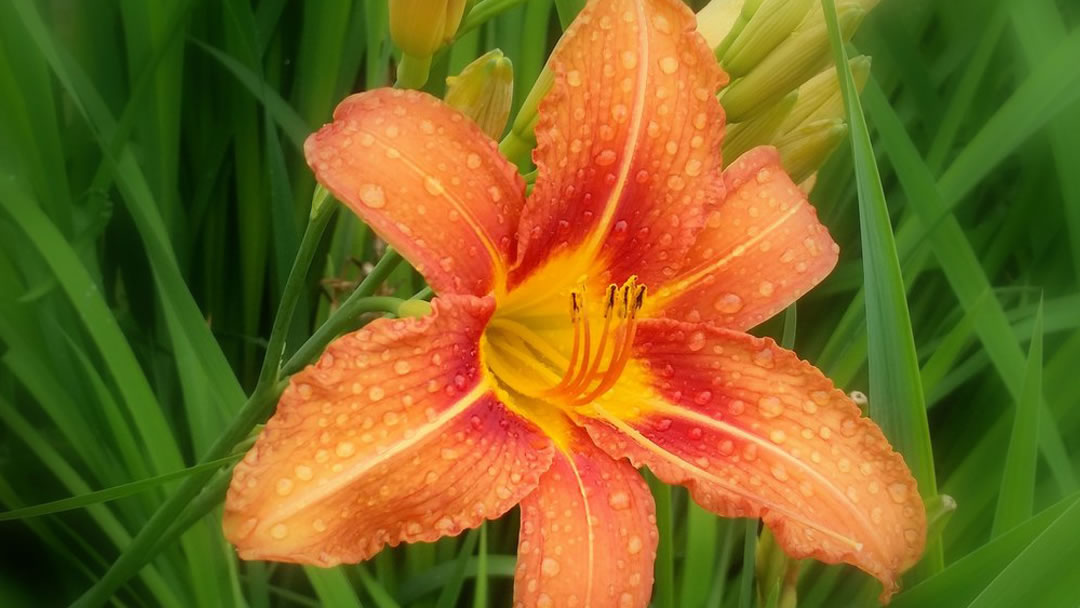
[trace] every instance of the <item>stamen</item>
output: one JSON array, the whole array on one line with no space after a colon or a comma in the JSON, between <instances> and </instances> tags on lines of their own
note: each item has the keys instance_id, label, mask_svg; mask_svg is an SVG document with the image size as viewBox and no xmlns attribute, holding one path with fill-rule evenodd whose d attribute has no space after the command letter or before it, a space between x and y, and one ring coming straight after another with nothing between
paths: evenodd
<instances>
[{"instance_id":1,"label":"stamen","mask_svg":"<svg viewBox=\"0 0 1080 608\"><path fill-rule=\"evenodd\" d=\"M631 277L620 287L613 284L607 287L603 314L604 322L597 348L593 350L590 343L589 318L583 286L580 293L580 308L578 291L571 294L571 321L574 327L574 336L570 359L562 380L546 392L546 396L564 399L573 405L581 405L592 401L612 388L629 361L636 332L636 317L644 302L646 287L636 283L636 277ZM608 359L606 369L599 369L606 358ZM612 322L617 313L618 325ZM608 356L609 342L611 352Z\"/></svg>"}]
</instances>

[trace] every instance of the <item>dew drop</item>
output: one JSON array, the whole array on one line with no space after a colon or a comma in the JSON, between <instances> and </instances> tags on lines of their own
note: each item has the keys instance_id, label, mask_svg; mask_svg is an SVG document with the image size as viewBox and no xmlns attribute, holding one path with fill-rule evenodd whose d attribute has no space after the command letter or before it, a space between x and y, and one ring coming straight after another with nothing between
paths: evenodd
<instances>
[{"instance_id":1,"label":"dew drop","mask_svg":"<svg viewBox=\"0 0 1080 608\"><path fill-rule=\"evenodd\" d=\"M549 557L545 557L542 562L541 567L541 571L544 576L549 577L555 576L559 573L561 568L559 562L554 559Z\"/></svg>"},{"instance_id":2,"label":"dew drop","mask_svg":"<svg viewBox=\"0 0 1080 608\"><path fill-rule=\"evenodd\" d=\"M714 308L719 312L727 314L734 314L741 310L743 306L743 302L741 297L733 293L728 293L719 297L714 303Z\"/></svg>"},{"instance_id":3,"label":"dew drop","mask_svg":"<svg viewBox=\"0 0 1080 608\"><path fill-rule=\"evenodd\" d=\"M621 510L628 509L630 502L629 497L627 493L623 491L618 491L609 495L608 502L612 509Z\"/></svg>"},{"instance_id":4,"label":"dew drop","mask_svg":"<svg viewBox=\"0 0 1080 608\"><path fill-rule=\"evenodd\" d=\"M572 70L567 73L566 77L567 82L570 86L575 87L582 85L582 80L580 72L576 70Z\"/></svg>"},{"instance_id":5,"label":"dew drop","mask_svg":"<svg viewBox=\"0 0 1080 608\"><path fill-rule=\"evenodd\" d=\"M369 388L368 395L369 399L374 402L381 400L385 395L385 391L381 387L376 386Z\"/></svg>"},{"instance_id":6,"label":"dew drop","mask_svg":"<svg viewBox=\"0 0 1080 608\"><path fill-rule=\"evenodd\" d=\"M481 161L479 156L475 153L471 153L467 156L466 161L467 167L471 169L476 169L480 167Z\"/></svg>"},{"instance_id":7,"label":"dew drop","mask_svg":"<svg viewBox=\"0 0 1080 608\"><path fill-rule=\"evenodd\" d=\"M279 496L284 496L288 495L292 491L294 484L292 480L288 478L280 478L276 485L276 491Z\"/></svg>"},{"instance_id":8,"label":"dew drop","mask_svg":"<svg viewBox=\"0 0 1080 608\"><path fill-rule=\"evenodd\" d=\"M373 184L364 184L359 187L358 194L362 202L369 207L378 209L385 206L385 194L381 186Z\"/></svg>"},{"instance_id":9,"label":"dew drop","mask_svg":"<svg viewBox=\"0 0 1080 608\"><path fill-rule=\"evenodd\" d=\"M768 281L762 281L759 285L759 293L763 296L767 297L772 295L775 290L775 286L772 282Z\"/></svg>"},{"instance_id":10,"label":"dew drop","mask_svg":"<svg viewBox=\"0 0 1080 608\"><path fill-rule=\"evenodd\" d=\"M394 363L394 371L400 375L404 375L408 373L411 369L410 364L404 360L400 360Z\"/></svg>"},{"instance_id":11,"label":"dew drop","mask_svg":"<svg viewBox=\"0 0 1080 608\"><path fill-rule=\"evenodd\" d=\"M437 179L431 176L426 176L424 185L428 193L434 196L438 196L444 193L444 189L442 183Z\"/></svg>"},{"instance_id":12,"label":"dew drop","mask_svg":"<svg viewBox=\"0 0 1080 608\"><path fill-rule=\"evenodd\" d=\"M907 485L900 482L889 484L888 491L890 496L895 503L902 503L906 501L909 493L909 489Z\"/></svg>"},{"instance_id":13,"label":"dew drop","mask_svg":"<svg viewBox=\"0 0 1080 608\"><path fill-rule=\"evenodd\" d=\"M605 149L598 154L595 160L598 165L604 166L608 166L614 163L616 159L616 154L613 150Z\"/></svg>"},{"instance_id":14,"label":"dew drop","mask_svg":"<svg viewBox=\"0 0 1080 608\"><path fill-rule=\"evenodd\" d=\"M772 396L768 396L760 399L758 403L758 408L762 416L766 418L774 418L780 415L783 411L783 406L781 402L778 398Z\"/></svg>"},{"instance_id":15,"label":"dew drop","mask_svg":"<svg viewBox=\"0 0 1080 608\"><path fill-rule=\"evenodd\" d=\"M346 458L352 455L355 451L355 446L350 442L346 441L338 444L334 452L341 458Z\"/></svg>"},{"instance_id":16,"label":"dew drop","mask_svg":"<svg viewBox=\"0 0 1080 608\"><path fill-rule=\"evenodd\" d=\"M275 539L281 540L288 536L288 527L284 524L280 523L273 526L270 531L271 536Z\"/></svg>"},{"instance_id":17,"label":"dew drop","mask_svg":"<svg viewBox=\"0 0 1080 608\"><path fill-rule=\"evenodd\" d=\"M678 70L678 61L675 57L667 56L659 60L659 68L666 74L672 74Z\"/></svg>"},{"instance_id":18,"label":"dew drop","mask_svg":"<svg viewBox=\"0 0 1080 608\"><path fill-rule=\"evenodd\" d=\"M643 543L640 537L636 535L629 537L627 548L629 553L633 555L639 553L643 547Z\"/></svg>"},{"instance_id":19,"label":"dew drop","mask_svg":"<svg viewBox=\"0 0 1080 608\"><path fill-rule=\"evenodd\" d=\"M697 331L690 335L687 347L694 352L700 351L706 345L706 337L704 333L705 332Z\"/></svg>"}]
</instances>

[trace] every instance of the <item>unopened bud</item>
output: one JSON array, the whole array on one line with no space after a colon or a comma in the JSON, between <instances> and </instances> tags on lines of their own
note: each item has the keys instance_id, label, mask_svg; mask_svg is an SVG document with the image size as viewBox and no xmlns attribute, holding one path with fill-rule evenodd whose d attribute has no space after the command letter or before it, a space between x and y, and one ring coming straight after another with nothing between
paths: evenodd
<instances>
[{"instance_id":1,"label":"unopened bud","mask_svg":"<svg viewBox=\"0 0 1080 608\"><path fill-rule=\"evenodd\" d=\"M720 59L721 66L734 77L745 75L787 37L803 20L814 0L764 0L761 5L728 48Z\"/></svg>"},{"instance_id":2,"label":"unopened bud","mask_svg":"<svg viewBox=\"0 0 1080 608\"><path fill-rule=\"evenodd\" d=\"M501 50L495 49L479 57L464 68L459 75L447 78L446 103L455 108L474 120L486 134L494 139L500 137L505 129L513 97L513 69L511 61L503 55Z\"/></svg>"},{"instance_id":3,"label":"unopened bud","mask_svg":"<svg viewBox=\"0 0 1080 608\"><path fill-rule=\"evenodd\" d=\"M779 102L769 109L747 121L730 125L727 130L722 150L724 155L725 163L730 163L750 149L760 145L773 144L781 132L780 128L797 102L799 91L793 91Z\"/></svg>"},{"instance_id":4,"label":"unopened bud","mask_svg":"<svg viewBox=\"0 0 1080 608\"><path fill-rule=\"evenodd\" d=\"M389 0L389 21L391 38L402 51L402 57L398 67L398 85L417 89L426 83L430 68L431 56L442 46L453 39L461 22L465 6L465 0Z\"/></svg>"},{"instance_id":5,"label":"unopened bud","mask_svg":"<svg viewBox=\"0 0 1080 608\"><path fill-rule=\"evenodd\" d=\"M428 57L453 38L461 22L465 6L465 0L389 0L389 11L390 33L395 44L406 54L416 57Z\"/></svg>"},{"instance_id":6,"label":"unopened bud","mask_svg":"<svg viewBox=\"0 0 1080 608\"><path fill-rule=\"evenodd\" d=\"M843 100L835 67L835 65L815 76L798 88L799 100L780 129L781 133L786 133L804 124L825 119L842 118L844 114ZM856 84L857 90L861 92L869 76L871 64L870 58L866 56L857 56L848 61Z\"/></svg>"},{"instance_id":7,"label":"unopened bud","mask_svg":"<svg viewBox=\"0 0 1080 608\"><path fill-rule=\"evenodd\" d=\"M723 93L721 100L729 119L737 122L748 119L757 112L771 106L823 68L828 60L830 49L829 37L822 13L818 10L809 12L798 27L747 74L732 83ZM843 40L848 41L867 12L857 0L846 0L837 7L838 20Z\"/></svg>"},{"instance_id":8,"label":"unopened bud","mask_svg":"<svg viewBox=\"0 0 1080 608\"><path fill-rule=\"evenodd\" d=\"M696 14L697 30L705 39L710 48L716 49L730 36L732 41L749 19L741 17L746 0L712 0ZM748 9L753 12L753 5ZM756 4L760 4L759 0Z\"/></svg>"},{"instance_id":9,"label":"unopened bud","mask_svg":"<svg viewBox=\"0 0 1080 608\"><path fill-rule=\"evenodd\" d=\"M847 125L841 119L827 119L806 124L785 135L775 144L780 154L782 164L794 182L799 183L818 170L835 148L847 136Z\"/></svg>"},{"instance_id":10,"label":"unopened bud","mask_svg":"<svg viewBox=\"0 0 1080 608\"><path fill-rule=\"evenodd\" d=\"M529 153L536 144L534 130L539 117L538 107L542 99L547 95L554 83L554 74L546 65L539 75L533 86L514 119L510 132L500 143L499 148L502 155L522 168L529 166Z\"/></svg>"}]
</instances>

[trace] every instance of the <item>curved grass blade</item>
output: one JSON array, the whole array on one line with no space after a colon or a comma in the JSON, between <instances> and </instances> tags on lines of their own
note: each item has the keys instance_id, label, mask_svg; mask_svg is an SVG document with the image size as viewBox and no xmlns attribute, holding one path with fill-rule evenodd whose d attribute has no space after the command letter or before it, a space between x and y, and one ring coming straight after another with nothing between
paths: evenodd
<instances>
[{"instance_id":1,"label":"curved grass blade","mask_svg":"<svg viewBox=\"0 0 1080 608\"><path fill-rule=\"evenodd\" d=\"M197 473L216 469L233 463L240 459L241 455L235 455L165 474L71 497L37 505L25 507L0 513L0 521L16 520L52 514L70 510L83 508L129 496L155 488L163 484Z\"/></svg>"}]
</instances>

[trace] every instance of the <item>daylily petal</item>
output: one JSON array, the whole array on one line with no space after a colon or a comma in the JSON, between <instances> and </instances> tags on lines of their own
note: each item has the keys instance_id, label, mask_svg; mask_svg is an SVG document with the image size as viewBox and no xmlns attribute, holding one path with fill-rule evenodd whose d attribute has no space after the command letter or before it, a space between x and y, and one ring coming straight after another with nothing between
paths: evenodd
<instances>
[{"instance_id":1,"label":"daylily petal","mask_svg":"<svg viewBox=\"0 0 1080 608\"><path fill-rule=\"evenodd\" d=\"M708 216L705 227L687 256L687 263L679 276L659 289L647 304L645 314L695 322L710 322L742 332L775 315L819 283L835 267L839 249L817 217L815 209L783 170L776 149L760 146L745 153L724 171L727 194L725 201Z\"/></svg>"},{"instance_id":2,"label":"daylily petal","mask_svg":"<svg viewBox=\"0 0 1080 608\"><path fill-rule=\"evenodd\" d=\"M626 460L614 460L594 446L584 432L576 429L570 450L557 452L550 468L542 477L536 490L521 502L521 523L515 584L515 607L549 607L560 606L642 608L648 605L653 581L653 566L658 538L653 498L643 479Z\"/></svg>"},{"instance_id":3,"label":"daylily petal","mask_svg":"<svg viewBox=\"0 0 1080 608\"><path fill-rule=\"evenodd\" d=\"M433 300L433 314L420 319L375 321L366 328L334 341L316 364L295 375L257 443L236 468L226 503L224 524L227 538L236 546L241 557L328 565L365 560L389 543L436 540L502 515L533 489L553 458L550 441L529 423L506 410L492 392L480 367L477 340L494 307L492 299L450 295Z\"/></svg>"},{"instance_id":4,"label":"daylily petal","mask_svg":"<svg viewBox=\"0 0 1080 608\"><path fill-rule=\"evenodd\" d=\"M656 396L641 398L636 414L620 418L597 405L596 420L585 425L599 446L614 457L629 457L636 466L647 466L664 482L686 485L697 503L726 517L761 517L789 555L852 564L882 580L884 601L898 589L898 575L918 559L926 539L925 511L914 480L899 454L893 451L877 425L860 415L858 407L814 367L771 341L710 325L651 320L640 323L634 353Z\"/></svg>"},{"instance_id":5,"label":"daylily petal","mask_svg":"<svg viewBox=\"0 0 1080 608\"><path fill-rule=\"evenodd\" d=\"M515 251L516 228L524 198L524 183L514 167L499 154L495 143L470 120L435 98L417 91L380 89L347 97L335 110L333 121L308 138L305 144L305 155L319 182L345 203L418 269L437 293L467 293L482 296L497 288Z\"/></svg>"},{"instance_id":6,"label":"daylily petal","mask_svg":"<svg viewBox=\"0 0 1080 608\"><path fill-rule=\"evenodd\" d=\"M540 106L533 157L540 172L521 222L519 264L510 283L520 283L553 257L577 255L577 265L588 265L601 254L600 270L610 266L616 283L633 273L646 283L673 274L703 223L706 209L723 198L719 150L725 117L714 93L727 80L695 26L694 15L678 0L592 0L567 29L548 62L555 82ZM567 274L559 268L552 275Z\"/></svg>"}]
</instances>

